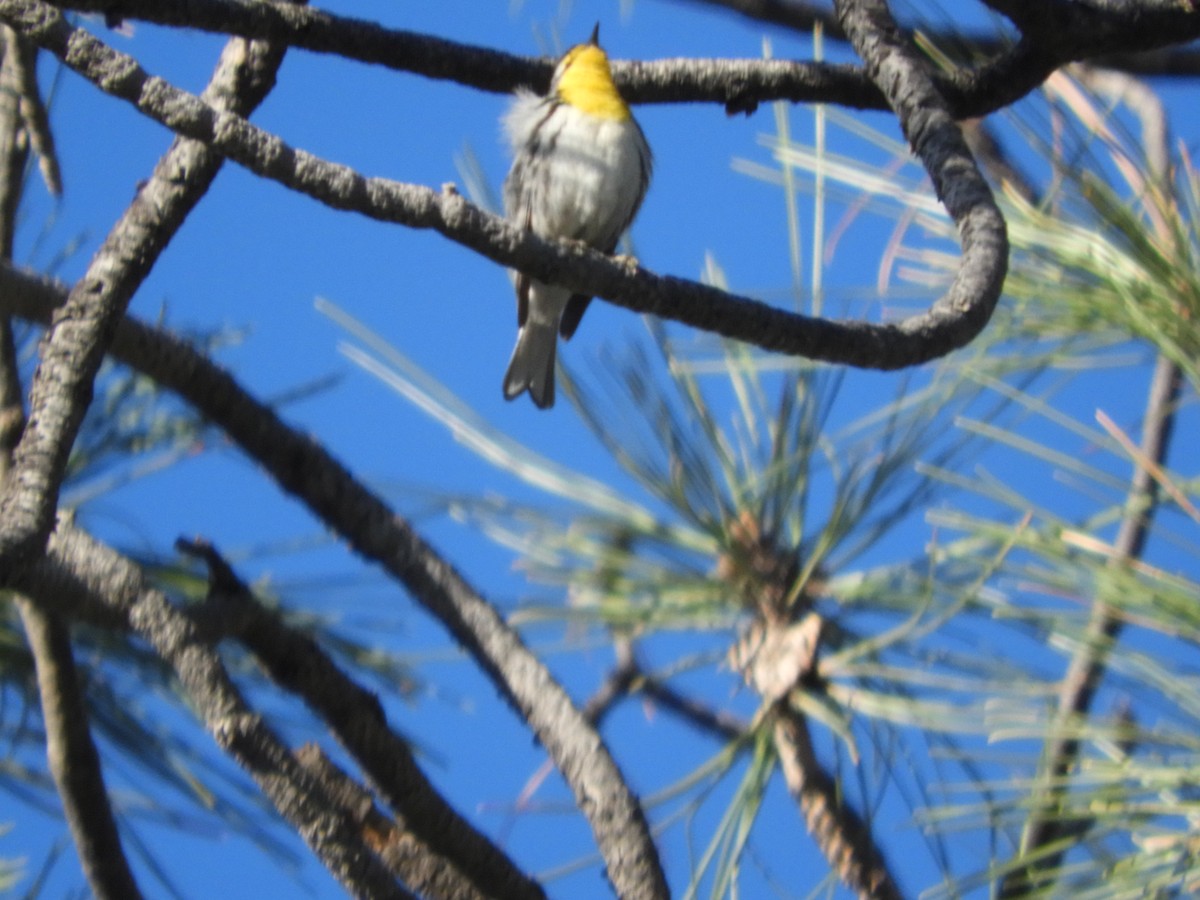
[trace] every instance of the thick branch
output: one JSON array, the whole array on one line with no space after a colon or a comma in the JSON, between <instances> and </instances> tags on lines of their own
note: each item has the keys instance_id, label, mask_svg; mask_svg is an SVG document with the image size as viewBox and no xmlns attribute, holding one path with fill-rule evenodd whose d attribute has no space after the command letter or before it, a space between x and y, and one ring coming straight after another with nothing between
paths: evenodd
<instances>
[{"instance_id":1,"label":"thick branch","mask_svg":"<svg viewBox=\"0 0 1200 900\"><path fill-rule=\"evenodd\" d=\"M190 210L208 188L223 159L194 142L176 141L107 237L42 341L39 364L31 387L28 421L14 453L13 467L0 498L0 563L12 566L39 552L52 526L60 487L70 450L92 396L94 378L112 335L131 297ZM282 57L282 51L236 39L229 44L205 94L206 101L244 113L254 108L273 84L274 71ZM61 20L61 15L48 6L26 7L31 20Z\"/></svg>"},{"instance_id":2,"label":"thick branch","mask_svg":"<svg viewBox=\"0 0 1200 900\"><path fill-rule=\"evenodd\" d=\"M234 0L57 0L58 6L185 27L276 40L316 52L329 53L491 91L507 92L522 84L545 88L554 64L381 26L317 10L296 10L278 2L239 3ZM965 77L938 79L956 117L965 118L990 113L1029 92L1060 64L1114 54L1130 54L1175 46L1200 35L1200 17L1178 3L1104 5L1055 3L1058 18L1053 26L1032 36L1035 47L1023 43L999 53L992 63ZM614 70L623 93L634 102L717 102L732 110L753 109L758 103L779 100L837 103L860 108L886 108L886 101L861 69L849 66L762 60L666 60L652 63L616 63ZM723 0L741 8L783 7L763 0Z\"/></svg>"},{"instance_id":3,"label":"thick branch","mask_svg":"<svg viewBox=\"0 0 1200 900\"><path fill-rule=\"evenodd\" d=\"M422 896L450 898L475 895L514 898L544 898L543 889L514 866L508 857L457 813L431 785L417 763L408 744L389 728L377 697L350 679L312 639L287 625L278 613L263 606L209 543L180 540L176 547L205 560L211 572L208 602L188 614L213 639L227 638L239 641L256 656L274 682L297 695L327 723L344 748L352 755L400 819L389 828L403 832L405 853L393 858L392 870Z\"/></svg>"},{"instance_id":4,"label":"thick branch","mask_svg":"<svg viewBox=\"0 0 1200 900\"><path fill-rule=\"evenodd\" d=\"M219 656L194 625L159 592L149 587L139 567L61 519L48 542L45 556L13 576L14 586L41 605L72 618L119 622L121 627L145 639L174 671L200 719L221 748L242 766L328 869L355 896L409 898L364 843L364 837L340 812L267 725L246 703L226 671Z\"/></svg>"},{"instance_id":5,"label":"thick branch","mask_svg":"<svg viewBox=\"0 0 1200 900\"><path fill-rule=\"evenodd\" d=\"M40 700L46 736L46 754L81 865L93 895L102 900L131 900L142 897L124 854L106 790L99 757L92 739L66 625L56 615L19 596L17 604L35 663Z\"/></svg>"},{"instance_id":6,"label":"thick branch","mask_svg":"<svg viewBox=\"0 0 1200 900\"><path fill-rule=\"evenodd\" d=\"M945 153L944 127L913 130L920 152L960 229L966 261L949 292L928 311L891 324L812 319L699 284L630 268L578 243L547 242L473 206L456 193L361 176L349 168L314 158L232 114L216 111L194 97L144 73L132 59L114 51L60 19L52 22L33 16L30 10L47 12L45 5L11 0L0 2L0 14L106 91L135 103L141 111L180 133L204 141L252 171L339 209L353 210L373 218L436 231L496 261L587 294L603 297L631 310L659 315L771 350L870 368L893 369L932 360L970 342L985 326L1000 291L1008 255L1002 221L969 159Z\"/></svg>"},{"instance_id":7,"label":"thick branch","mask_svg":"<svg viewBox=\"0 0 1200 900\"><path fill-rule=\"evenodd\" d=\"M227 373L178 338L126 318L112 345L113 355L175 392L223 429L289 493L296 497L361 555L381 565L412 593L478 662L535 733L574 792L579 808L589 820L615 886L624 897L666 896L666 885L644 815L603 743L545 667L486 601L401 518L316 442L284 424L273 410L255 400ZM11 304L11 312L41 320L62 298L62 289L49 280L21 274L0 264L0 303Z\"/></svg>"}]
</instances>

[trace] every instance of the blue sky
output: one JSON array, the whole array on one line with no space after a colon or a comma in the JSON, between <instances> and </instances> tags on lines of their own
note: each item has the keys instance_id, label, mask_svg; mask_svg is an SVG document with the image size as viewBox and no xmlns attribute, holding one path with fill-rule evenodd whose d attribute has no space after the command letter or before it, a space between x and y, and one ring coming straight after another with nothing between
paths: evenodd
<instances>
[{"instance_id":1,"label":"blue sky","mask_svg":"<svg viewBox=\"0 0 1200 900\"><path fill-rule=\"evenodd\" d=\"M339 355L340 331L313 306L322 297L366 323L493 423L549 456L605 479L625 479L563 402L549 414L501 397L500 382L515 335L513 298L505 271L432 233L417 233L327 209L228 165L133 300L132 313L182 329L245 331L220 357L259 398L270 398L330 374L341 377L334 388L286 408L288 421L316 435L358 475L391 497L492 600L508 609L534 591L512 570L512 555L429 510L409 488L420 485L467 493L530 491L479 463L441 428ZM124 487L86 506L82 521L106 539L132 549L164 551L178 535L203 535L229 554L249 580L267 580L290 602L312 604L421 661L417 672L432 688L413 703L383 693L390 719L423 747L433 780L534 872L567 861L559 844L581 847L587 828L567 810L504 814L543 762L529 735L498 700L492 687L455 654L447 636L405 597L331 543L306 511L279 493L250 462L215 437L207 451ZM456 163L469 148L497 189L509 164L498 126L507 98L343 60L293 51L284 63L276 89L252 119L292 145L372 175L432 186L463 181ZM731 119L716 105L636 109L656 156L655 178L632 235L641 264L657 272L697 278L711 254L737 291L784 303L790 282L783 196L778 188L732 172L733 158L771 162L757 138L775 128L770 109ZM767 34L775 56L809 58L808 42L695 4L662 2L389 3L329 2L330 11L530 56L581 41L600 20L604 45L616 58L759 57ZM83 241L57 273L74 279L170 140L168 132L70 74L63 74L52 112L66 184L66 196L55 205L35 186L18 241L17 261L40 267L78 237ZM187 897L304 896L288 877L235 837L180 837L143 829L178 873ZM681 775L719 749L660 713L647 730L644 708L624 706L607 732L642 792ZM224 39L135 23L129 37L96 28L101 37L179 87L198 92L208 77ZM760 829L755 850L800 897L823 868L787 799L777 790L765 811L780 827ZM569 365L585 366L600 349L645 333L630 313L597 302L563 355ZM831 268L831 297L874 284L881 232L864 228ZM0 814L17 828L0 839L0 856L26 855L35 865L62 832L59 822L25 811ZM612 659L602 646L580 654L554 652L557 634L543 632L551 665L580 699L596 686ZM912 828L887 833L906 889L924 886L933 874ZM855 378L841 400L852 410L894 391L898 375L866 374ZM608 896L600 875L594 867L550 887L555 896ZM686 881L687 849L677 828L665 842L668 871L677 885ZM305 864L303 880L314 897L342 895L317 865ZM59 896L79 887L78 871L64 860L57 867L46 896ZM799 107L790 114L795 140L811 141L811 114ZM298 709L283 705L296 740L308 739ZM894 136L899 131L887 115L869 114L864 121ZM537 798L561 805L566 793L553 785ZM666 641L652 650L665 662L674 647ZM171 715L157 700L147 698L156 714ZM291 541L317 547L286 553ZM149 896L158 890L140 869Z\"/></svg>"}]
</instances>

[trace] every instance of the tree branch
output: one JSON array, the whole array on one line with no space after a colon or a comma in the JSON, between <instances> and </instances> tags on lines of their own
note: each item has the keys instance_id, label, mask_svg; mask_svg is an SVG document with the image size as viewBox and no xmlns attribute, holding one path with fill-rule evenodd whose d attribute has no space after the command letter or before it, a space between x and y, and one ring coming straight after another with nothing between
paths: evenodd
<instances>
[{"instance_id":1,"label":"tree branch","mask_svg":"<svg viewBox=\"0 0 1200 900\"><path fill-rule=\"evenodd\" d=\"M14 453L13 468L0 496L0 567L23 563L42 548L51 528L69 453L92 396L94 376L129 300L190 210L203 195L222 163L222 158L194 142L176 141L110 232L41 342L39 364L31 385L28 421ZM237 39L229 44L205 93L205 102L244 113L254 108L273 84L274 71L282 57L282 50ZM40 5L24 7L30 21L62 21L58 11Z\"/></svg>"},{"instance_id":2,"label":"tree branch","mask_svg":"<svg viewBox=\"0 0 1200 900\"><path fill-rule=\"evenodd\" d=\"M432 78L450 80L488 92L508 92L522 85L545 89L555 62L531 59L396 29L315 9L293 9L275 0L247 4L229 0L54 0L59 7L282 42L315 52L333 54ZM1055 8L1053 25L1013 45L995 43L996 56L974 72L934 76L956 118L980 116L1013 102L1040 84L1051 71L1066 62L1100 58L1147 66L1158 59L1166 75L1188 68L1189 51L1171 49L1200 35L1200 15L1177 2L1149 3L1144 0L1120 4L1038 3ZM753 60L665 60L646 63L614 62L614 73L624 96L636 103L717 102L731 111L746 111L771 100L836 103L857 108L887 109L885 99L861 68L845 65L757 59ZM780 3L775 0L710 0L749 12L775 10L779 17L802 23L828 15L809 3Z\"/></svg>"},{"instance_id":3,"label":"tree branch","mask_svg":"<svg viewBox=\"0 0 1200 900\"><path fill-rule=\"evenodd\" d=\"M774 742L786 784L801 810L808 830L832 868L847 886L865 900L902 900L902 895L866 824L845 801L839 784L822 769L816 758L804 717L783 703L774 706Z\"/></svg>"},{"instance_id":4,"label":"tree branch","mask_svg":"<svg viewBox=\"0 0 1200 900\"><path fill-rule=\"evenodd\" d=\"M376 808L370 794L341 770L315 744L308 744L294 754L301 766L318 781L337 808L360 828L370 847L396 877L419 890L421 897L433 900L485 900L490 897L523 896L511 894L499 883L477 887L442 857L432 852L404 826L395 824Z\"/></svg>"},{"instance_id":5,"label":"tree branch","mask_svg":"<svg viewBox=\"0 0 1200 900\"><path fill-rule=\"evenodd\" d=\"M20 103L18 87L19 78L11 50L13 45L6 40L0 67L0 261L11 262L18 208L20 201L27 148L19 138L21 130ZM12 466L12 455L25 424L23 398L15 336L10 315L0 312L0 489L7 480Z\"/></svg>"},{"instance_id":6,"label":"tree branch","mask_svg":"<svg viewBox=\"0 0 1200 900\"><path fill-rule=\"evenodd\" d=\"M472 205L452 190L436 193L426 187L361 176L350 168L314 158L234 115L220 111L146 73L133 61L51 15L49 8L32 0L0 1L0 14L105 91L129 101L150 117L186 136L200 140L252 171L337 208L412 227L433 229L489 258L582 293L599 296L637 312L650 313L780 352L876 369L895 369L935 359L970 342L986 324L1002 286L1007 250L1002 220L968 156L956 155L962 140L949 151L947 128L913 112L908 118L920 152L957 223L964 246L964 264L951 288L929 311L889 324L814 319L726 293L712 287L635 269L576 242L546 241Z\"/></svg>"},{"instance_id":7,"label":"tree branch","mask_svg":"<svg viewBox=\"0 0 1200 900\"><path fill-rule=\"evenodd\" d=\"M300 697L328 725L344 748L353 756L400 820L389 829L404 833L405 854L388 866L423 897L498 896L513 898L545 898L543 890L516 867L508 857L455 811L430 783L418 765L407 742L390 730L378 699L346 675L312 639L288 626L278 613L263 606L209 542L180 540L175 543L178 550L203 559L210 570L210 593L205 605L187 611L194 622L214 639L233 639L243 644L260 661L273 681Z\"/></svg>"},{"instance_id":8,"label":"tree branch","mask_svg":"<svg viewBox=\"0 0 1200 900\"><path fill-rule=\"evenodd\" d=\"M817 24L822 25L827 38L843 41L847 39L830 7L823 3L811 3L804 0L692 0L693 3L727 9L751 20L781 26L802 34L809 34ZM1085 58L1091 64L1144 76L1189 77L1200 73L1200 51L1190 47L1168 45L1138 52L1109 52ZM998 56L1012 49L1013 41L1010 36L995 32L964 32L956 30L939 31L922 24L921 29L925 38L935 46L953 51L957 48L968 51L973 58ZM988 5L1003 13L1002 4L991 1ZM1044 0L1037 0L1037 6L1045 6ZM1014 6L1011 11L1019 14L1021 10Z\"/></svg>"},{"instance_id":9,"label":"tree branch","mask_svg":"<svg viewBox=\"0 0 1200 900\"><path fill-rule=\"evenodd\" d=\"M46 108L37 85L36 74L36 52L29 42L19 37L10 29L5 28L3 36L6 46L6 57L11 56L12 87L17 91L22 126L29 140L29 144L37 158L40 171L47 188L52 195L61 196L63 192L61 171Z\"/></svg>"},{"instance_id":10,"label":"tree branch","mask_svg":"<svg viewBox=\"0 0 1200 900\"><path fill-rule=\"evenodd\" d=\"M675 691L657 678L643 670L634 653L633 641L619 636L614 639L617 658L616 664L598 689L585 704L583 711L588 720L599 724L623 698L640 695L650 699L701 733L728 742L739 740L746 735L750 725L732 714L713 709L692 698Z\"/></svg>"},{"instance_id":11,"label":"tree branch","mask_svg":"<svg viewBox=\"0 0 1200 900\"><path fill-rule=\"evenodd\" d=\"M100 759L93 742L66 626L55 614L47 611L20 595L16 601L36 667L43 721L46 732L46 754L83 871L94 896L103 900L131 900L142 896L127 862L106 791Z\"/></svg>"},{"instance_id":12,"label":"tree branch","mask_svg":"<svg viewBox=\"0 0 1200 900\"><path fill-rule=\"evenodd\" d=\"M199 718L221 748L243 767L277 809L342 885L355 896L410 900L411 895L401 889L363 841L365 837L340 812L257 713L248 706L227 673L221 659L191 621L156 590L149 587L139 567L61 519L48 540L46 554L19 572L10 573L10 586L22 591L37 603L61 615L119 627L146 640L175 673Z\"/></svg>"},{"instance_id":13,"label":"tree branch","mask_svg":"<svg viewBox=\"0 0 1200 900\"><path fill-rule=\"evenodd\" d=\"M107 793L100 760L90 730L88 714L76 669L66 623L20 594L10 595L22 620L35 669L46 742L46 756L83 872L94 896L103 900L142 897L122 846ZM0 31L2 58L0 62L0 259L11 260L17 210L20 200L28 145L20 139L23 131L41 156L43 171L53 190L58 185L57 167L33 71L33 56L28 45L7 27ZM0 313L0 486L6 482L11 472L13 454L25 424L15 340L9 315Z\"/></svg>"},{"instance_id":14,"label":"tree branch","mask_svg":"<svg viewBox=\"0 0 1200 900\"><path fill-rule=\"evenodd\" d=\"M1052 813L1066 791L1067 776L1078 760L1082 746L1079 737L1066 734L1072 722L1088 715L1106 668L1108 656L1123 627L1119 614L1100 598L1095 599L1080 647L1072 659L1059 688L1057 708L1041 766L1043 783L1022 835L1020 855L1034 857L1036 862L1008 874L1001 883L1000 896L1010 898L1023 896L1037 884L1038 873L1052 873L1059 865L1065 852L1039 853L1079 827L1077 822L1056 819ZM1163 464L1170 441L1182 382L1181 368L1166 356L1159 357L1153 375L1144 419L1140 448L1144 458ZM1113 549L1112 565L1122 566L1141 557L1158 504L1158 486L1149 470L1136 463L1120 527Z\"/></svg>"},{"instance_id":15,"label":"tree branch","mask_svg":"<svg viewBox=\"0 0 1200 900\"><path fill-rule=\"evenodd\" d=\"M835 0L835 8L846 34L899 119L904 134L930 176L936 192L958 228L962 249L959 269L948 292L936 302L928 315L942 315L965 333L977 334L990 318L1002 288L1008 265L1008 245L1005 221L945 101L928 74L927 65L907 38L903 37L883 0Z\"/></svg>"},{"instance_id":16,"label":"tree branch","mask_svg":"<svg viewBox=\"0 0 1200 900\"><path fill-rule=\"evenodd\" d=\"M588 819L616 889L626 896L666 896L665 881L643 812L597 732L590 727L553 676L482 596L399 516L357 480L317 442L284 424L273 410L248 395L233 378L185 342L126 317L112 344L113 355L182 397L220 427L286 491L301 500L322 521L364 557L381 565L439 620L474 658L537 736L574 792L578 806ZM43 320L62 299L62 289L51 280L25 275L0 264L0 301L17 314Z\"/></svg>"}]
</instances>

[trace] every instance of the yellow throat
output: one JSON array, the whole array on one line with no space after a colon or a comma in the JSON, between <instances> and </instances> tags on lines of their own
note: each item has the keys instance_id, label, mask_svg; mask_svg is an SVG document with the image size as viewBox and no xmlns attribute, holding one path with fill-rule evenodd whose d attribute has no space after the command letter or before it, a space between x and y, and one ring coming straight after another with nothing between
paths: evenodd
<instances>
[{"instance_id":1,"label":"yellow throat","mask_svg":"<svg viewBox=\"0 0 1200 900\"><path fill-rule=\"evenodd\" d=\"M593 44L582 44L570 49L559 64L557 82L557 95L564 102L592 116L619 121L628 120L631 116L629 108L619 94L613 81L607 55L601 48Z\"/></svg>"}]
</instances>

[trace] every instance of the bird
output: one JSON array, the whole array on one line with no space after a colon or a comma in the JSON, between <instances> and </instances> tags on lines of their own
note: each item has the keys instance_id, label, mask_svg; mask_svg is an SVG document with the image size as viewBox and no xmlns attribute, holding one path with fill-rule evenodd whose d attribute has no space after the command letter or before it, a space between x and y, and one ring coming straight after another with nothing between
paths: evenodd
<instances>
[{"instance_id":1,"label":"bird","mask_svg":"<svg viewBox=\"0 0 1200 900\"><path fill-rule=\"evenodd\" d=\"M570 47L556 64L548 93L544 97L520 88L502 123L513 149L513 162L504 184L505 216L519 228L549 239L572 239L611 255L640 208L649 184L654 159L643 132L614 82L607 54L599 45L599 23L587 43ZM576 330L591 298L517 272L515 278L519 334L503 383L504 397L510 401L527 391L538 409L552 408L555 398L555 366L558 334L569 340Z\"/></svg>"}]
</instances>

